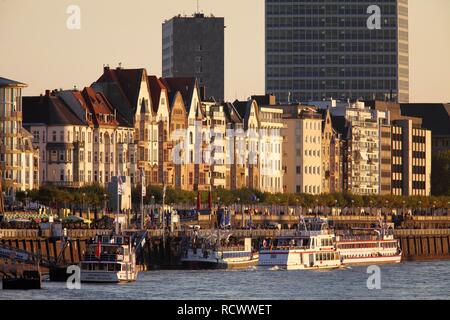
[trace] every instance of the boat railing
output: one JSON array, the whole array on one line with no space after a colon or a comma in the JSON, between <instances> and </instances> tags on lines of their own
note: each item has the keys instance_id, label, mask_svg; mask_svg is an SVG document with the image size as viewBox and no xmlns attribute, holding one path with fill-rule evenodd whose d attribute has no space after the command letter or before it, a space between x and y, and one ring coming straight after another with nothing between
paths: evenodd
<instances>
[{"instance_id":1,"label":"boat railing","mask_svg":"<svg viewBox=\"0 0 450 320\"><path fill-rule=\"evenodd\" d=\"M93 255L85 255L83 259L85 261L94 262L103 261L112 262L123 261L123 255L111 254L101 254L99 258L98 256L91 254Z\"/></svg>"},{"instance_id":2,"label":"boat railing","mask_svg":"<svg viewBox=\"0 0 450 320\"><path fill-rule=\"evenodd\" d=\"M366 235L357 236L343 235L344 236L340 235L338 237L338 241L342 242L349 241L379 241L380 239L380 238L376 236Z\"/></svg>"},{"instance_id":3,"label":"boat railing","mask_svg":"<svg viewBox=\"0 0 450 320\"><path fill-rule=\"evenodd\" d=\"M222 246L221 248L220 246L220 251L243 251L245 250L245 246Z\"/></svg>"},{"instance_id":4,"label":"boat railing","mask_svg":"<svg viewBox=\"0 0 450 320\"><path fill-rule=\"evenodd\" d=\"M310 249L310 247L308 246L295 246L287 245L285 246L274 246L272 247L268 246L261 248L264 250L303 250Z\"/></svg>"}]
</instances>

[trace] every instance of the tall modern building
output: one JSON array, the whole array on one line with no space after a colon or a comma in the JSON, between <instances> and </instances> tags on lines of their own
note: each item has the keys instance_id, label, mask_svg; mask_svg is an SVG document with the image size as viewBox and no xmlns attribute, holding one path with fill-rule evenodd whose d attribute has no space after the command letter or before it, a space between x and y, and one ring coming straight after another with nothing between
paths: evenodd
<instances>
[{"instance_id":1,"label":"tall modern building","mask_svg":"<svg viewBox=\"0 0 450 320\"><path fill-rule=\"evenodd\" d=\"M265 35L266 69L266 91L275 94L281 102L292 101L310 101L334 98L343 100L360 98L385 100L390 99L401 102L409 101L409 69L408 18L408 0L282 0L265 0L265 19L266 31ZM380 19L374 18L375 9L380 8ZM380 21L379 28L372 23Z\"/></svg>"},{"instance_id":2,"label":"tall modern building","mask_svg":"<svg viewBox=\"0 0 450 320\"><path fill-rule=\"evenodd\" d=\"M26 84L0 77L0 186L1 197L10 202L15 200L16 191L23 191L35 189L39 188L39 151L32 146L33 137L22 125L22 90L28 86Z\"/></svg>"},{"instance_id":3,"label":"tall modern building","mask_svg":"<svg viewBox=\"0 0 450 320\"><path fill-rule=\"evenodd\" d=\"M224 101L224 18L221 18L212 16L208 17L202 14L198 13L190 17L181 16L177 16L163 23L162 32L163 32L162 55L162 73L164 78L181 77L196 77L200 87L205 87L205 98L209 98L213 97L216 101Z\"/></svg>"}]
</instances>

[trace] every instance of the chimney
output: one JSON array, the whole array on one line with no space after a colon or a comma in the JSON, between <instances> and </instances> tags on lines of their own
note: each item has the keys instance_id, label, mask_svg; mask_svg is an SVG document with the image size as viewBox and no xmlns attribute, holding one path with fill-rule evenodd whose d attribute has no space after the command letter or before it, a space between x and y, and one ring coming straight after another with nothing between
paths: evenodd
<instances>
[{"instance_id":1,"label":"chimney","mask_svg":"<svg viewBox=\"0 0 450 320\"><path fill-rule=\"evenodd\" d=\"M111 70L110 69L109 65L107 64L105 65L103 65L104 72Z\"/></svg>"},{"instance_id":2,"label":"chimney","mask_svg":"<svg viewBox=\"0 0 450 320\"><path fill-rule=\"evenodd\" d=\"M46 89L48 90L45 90L45 96L50 96L50 90Z\"/></svg>"}]
</instances>

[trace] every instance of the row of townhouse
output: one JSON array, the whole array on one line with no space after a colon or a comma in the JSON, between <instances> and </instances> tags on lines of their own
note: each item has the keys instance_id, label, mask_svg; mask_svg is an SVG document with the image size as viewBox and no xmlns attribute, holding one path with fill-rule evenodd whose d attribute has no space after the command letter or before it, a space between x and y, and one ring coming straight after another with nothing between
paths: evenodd
<instances>
[{"instance_id":1,"label":"row of townhouse","mask_svg":"<svg viewBox=\"0 0 450 320\"><path fill-rule=\"evenodd\" d=\"M71 187L77 187L94 183L106 184L119 174L129 177L132 185L140 185L143 172L146 185L161 185L186 190L209 190L213 188L252 188L268 192L283 192L282 147L281 130L283 126L281 109L262 107L253 99L231 103L218 103L204 100L205 88L199 88L196 78L159 78L147 74L145 69L125 69L120 67L113 69L105 65L102 75L90 86L80 90L47 90L42 96L24 97L24 125L33 137L33 146L39 150L39 183Z\"/></svg>"},{"instance_id":2,"label":"row of townhouse","mask_svg":"<svg viewBox=\"0 0 450 320\"><path fill-rule=\"evenodd\" d=\"M161 185L184 190L198 190L251 188L270 193L283 192L316 194L347 191L357 194L429 195L431 168L431 131L422 128L422 119L403 115L400 104L377 101L359 102L319 101L306 104L279 104L273 95L253 96L247 100L222 103L205 100L206 88L200 88L195 78L159 78L148 74L145 69L105 68L97 81L82 90L48 90L44 95L23 98L23 130L22 113L21 84L16 83L13 99L3 89L3 110L14 113L2 120L2 143L7 144L18 135L10 133L8 128L21 128L22 139L17 140L29 156L28 174L17 166L16 172L5 165L6 160L15 156L13 151L2 154L3 176L18 183L25 180L18 188L24 190L48 183L64 186L75 187L93 183L106 184L119 174L128 176L132 185L140 185L143 172L146 185Z\"/></svg>"}]
</instances>

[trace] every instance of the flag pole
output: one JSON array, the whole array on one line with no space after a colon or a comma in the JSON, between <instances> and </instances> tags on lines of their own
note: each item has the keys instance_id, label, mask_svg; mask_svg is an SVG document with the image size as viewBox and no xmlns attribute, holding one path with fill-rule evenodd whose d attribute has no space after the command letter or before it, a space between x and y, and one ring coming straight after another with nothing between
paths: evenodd
<instances>
[{"instance_id":1,"label":"flag pole","mask_svg":"<svg viewBox=\"0 0 450 320\"><path fill-rule=\"evenodd\" d=\"M117 236L119 233L119 221L120 205L120 201L122 193L122 180L121 173L119 170L119 173L117 181L117 210L116 215L115 232Z\"/></svg>"},{"instance_id":2,"label":"flag pole","mask_svg":"<svg viewBox=\"0 0 450 320\"><path fill-rule=\"evenodd\" d=\"M145 229L144 228L144 196L146 195L145 182L145 173L143 168L141 171L141 230Z\"/></svg>"}]
</instances>

